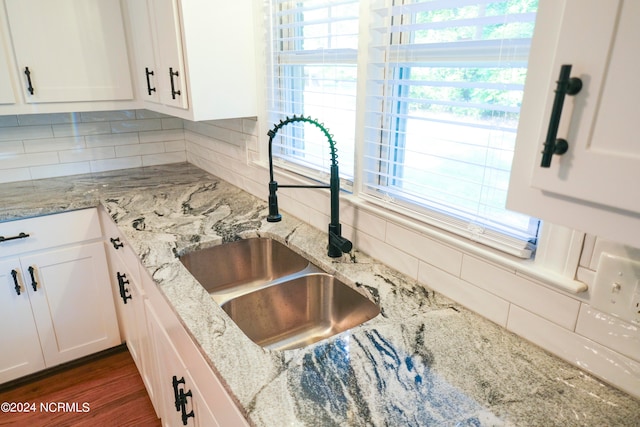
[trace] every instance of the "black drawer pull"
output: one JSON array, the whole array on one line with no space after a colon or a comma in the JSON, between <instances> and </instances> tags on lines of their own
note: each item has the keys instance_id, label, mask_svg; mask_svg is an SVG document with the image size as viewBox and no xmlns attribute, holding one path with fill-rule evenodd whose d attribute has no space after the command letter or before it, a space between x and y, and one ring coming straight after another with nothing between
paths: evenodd
<instances>
[{"instance_id":1,"label":"black drawer pull","mask_svg":"<svg viewBox=\"0 0 640 427\"><path fill-rule=\"evenodd\" d=\"M568 142L564 139L557 138L557 133L562 112L565 96L570 95L572 96L580 92L582 88L582 80L576 77L570 77L572 65L562 65L558 81L552 110L547 135L542 153L541 167L546 168L550 167L553 154L562 155L568 150Z\"/></svg>"},{"instance_id":2,"label":"black drawer pull","mask_svg":"<svg viewBox=\"0 0 640 427\"><path fill-rule=\"evenodd\" d=\"M181 95L181 91L179 90L175 90L174 77L174 76L178 77L179 76L179 72L177 71L173 72L173 68L169 68L170 81L171 85L171 89L172 99L176 99L176 95Z\"/></svg>"},{"instance_id":3,"label":"black drawer pull","mask_svg":"<svg viewBox=\"0 0 640 427\"><path fill-rule=\"evenodd\" d=\"M146 80L147 84L148 95L151 96L153 91L154 93L156 90L155 86L154 88L151 87L150 76L149 78L150 74L152 76L154 75L154 71L150 71L148 67L145 67Z\"/></svg>"},{"instance_id":4,"label":"black drawer pull","mask_svg":"<svg viewBox=\"0 0 640 427\"><path fill-rule=\"evenodd\" d=\"M21 294L20 287L17 277L18 272L14 269L15 270L11 270L11 274L13 278L14 282L14 287L16 292L18 296Z\"/></svg>"},{"instance_id":5,"label":"black drawer pull","mask_svg":"<svg viewBox=\"0 0 640 427\"><path fill-rule=\"evenodd\" d=\"M117 272L117 278L119 286L119 292L124 304L127 304L127 301L133 297L129 294L129 290L124 286L130 283L127 279L126 274Z\"/></svg>"},{"instance_id":6,"label":"black drawer pull","mask_svg":"<svg viewBox=\"0 0 640 427\"><path fill-rule=\"evenodd\" d=\"M187 396L192 398L192 394L191 390L187 391L186 394L182 388L179 392L179 397L181 409L181 416L182 422L184 426L188 425L188 418L195 418L195 415L193 409L188 413L186 412Z\"/></svg>"},{"instance_id":7,"label":"black drawer pull","mask_svg":"<svg viewBox=\"0 0 640 427\"><path fill-rule=\"evenodd\" d=\"M27 82L28 86L27 88L28 92L32 95L34 95L34 88L32 84L31 77L31 73L28 67L25 67L25 71L24 72L27 78Z\"/></svg>"},{"instance_id":8,"label":"black drawer pull","mask_svg":"<svg viewBox=\"0 0 640 427\"><path fill-rule=\"evenodd\" d=\"M18 235L9 237L1 236L0 237L0 243L3 242L13 240L26 238L30 236L30 235L23 232L20 232Z\"/></svg>"},{"instance_id":9,"label":"black drawer pull","mask_svg":"<svg viewBox=\"0 0 640 427\"><path fill-rule=\"evenodd\" d=\"M35 269L33 266L29 266L28 269L28 270L30 274L32 283L31 284L34 291L35 292L37 291L37 287L38 283L35 279Z\"/></svg>"},{"instance_id":10,"label":"black drawer pull","mask_svg":"<svg viewBox=\"0 0 640 427\"><path fill-rule=\"evenodd\" d=\"M124 245L120 240L119 238L110 238L110 242L111 242L113 246L116 250L123 247Z\"/></svg>"}]
</instances>

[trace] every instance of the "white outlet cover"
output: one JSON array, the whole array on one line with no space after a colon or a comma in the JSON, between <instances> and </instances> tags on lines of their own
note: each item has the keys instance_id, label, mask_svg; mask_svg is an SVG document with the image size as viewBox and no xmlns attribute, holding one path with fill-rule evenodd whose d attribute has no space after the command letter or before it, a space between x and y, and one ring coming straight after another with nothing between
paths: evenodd
<instances>
[{"instance_id":1,"label":"white outlet cover","mask_svg":"<svg viewBox=\"0 0 640 427\"><path fill-rule=\"evenodd\" d=\"M637 323L639 309L636 305L640 299L640 261L637 261L603 252L600 257L591 295L591 306L596 309L619 317L627 321Z\"/></svg>"}]
</instances>

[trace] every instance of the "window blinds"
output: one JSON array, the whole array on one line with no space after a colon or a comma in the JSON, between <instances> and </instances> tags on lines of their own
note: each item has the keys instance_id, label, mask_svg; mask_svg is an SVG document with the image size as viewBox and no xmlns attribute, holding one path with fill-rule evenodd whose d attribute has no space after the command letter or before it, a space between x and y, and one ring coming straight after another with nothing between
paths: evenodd
<instances>
[{"instance_id":1,"label":"window blinds","mask_svg":"<svg viewBox=\"0 0 640 427\"><path fill-rule=\"evenodd\" d=\"M268 116L272 123L276 123L288 116L297 115L310 116L324 124L333 135L337 145L341 177L349 180L353 179L356 88L356 67L358 51L358 22L359 2L355 0L308 0L302 1L280 0L269 0L270 11L267 15L269 34L267 85ZM330 163L330 152L327 140L318 129L311 125L303 123L289 124L279 132L273 143L274 158L280 165L297 171L301 170L308 176L321 180L327 180Z\"/></svg>"},{"instance_id":2,"label":"window blinds","mask_svg":"<svg viewBox=\"0 0 640 427\"><path fill-rule=\"evenodd\" d=\"M527 216L507 211L505 204L530 42L535 20L536 1L518 0L440 0L403 2L387 0L372 2L370 34L372 42L368 52L366 117L363 162L363 192L388 207L401 210L408 208L430 223L521 257L530 257L539 222Z\"/></svg>"}]
</instances>

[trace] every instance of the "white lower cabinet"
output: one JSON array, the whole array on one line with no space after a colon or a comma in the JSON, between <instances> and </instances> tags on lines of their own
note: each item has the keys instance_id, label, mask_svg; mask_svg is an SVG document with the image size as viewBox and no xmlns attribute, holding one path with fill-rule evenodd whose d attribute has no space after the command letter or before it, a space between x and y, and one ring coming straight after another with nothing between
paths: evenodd
<instances>
[{"instance_id":1,"label":"white lower cabinet","mask_svg":"<svg viewBox=\"0 0 640 427\"><path fill-rule=\"evenodd\" d=\"M0 253L0 277L1 283L0 316L3 326L0 330L0 338L3 349L0 353L0 383L91 354L121 344L115 310L108 280L108 268L102 241L83 241L101 233L95 209L66 216L62 214L0 224L0 236L5 236ZM60 225L66 222L67 240L76 240L77 244L59 246L60 242L50 238L60 230L50 230L45 225L50 220ZM16 229L21 229L25 237L10 239L21 234L11 234ZM24 249L35 247L41 250L21 253ZM79 224L89 224L91 229L76 228ZM11 257L1 257L10 253L16 255Z\"/></svg>"},{"instance_id":2,"label":"white lower cabinet","mask_svg":"<svg viewBox=\"0 0 640 427\"><path fill-rule=\"evenodd\" d=\"M164 426L249 427L247 422L207 362L196 344L186 330L127 241L103 207L99 211L109 259L112 288L116 304L121 331L139 370L157 414Z\"/></svg>"},{"instance_id":3,"label":"white lower cabinet","mask_svg":"<svg viewBox=\"0 0 640 427\"><path fill-rule=\"evenodd\" d=\"M190 426L215 427L219 425L210 409L206 404L203 397L176 348L167 333L163 324L151 303L147 300L146 305L148 326L155 346L156 354L156 364L158 395L160 402L159 408L163 425L168 427L179 426Z\"/></svg>"}]
</instances>

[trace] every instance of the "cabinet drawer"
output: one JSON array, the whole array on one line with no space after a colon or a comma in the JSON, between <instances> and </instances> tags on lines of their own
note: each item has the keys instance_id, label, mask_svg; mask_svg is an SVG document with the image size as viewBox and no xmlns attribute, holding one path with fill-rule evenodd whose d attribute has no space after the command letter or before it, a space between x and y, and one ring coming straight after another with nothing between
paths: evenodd
<instances>
[{"instance_id":1,"label":"cabinet drawer","mask_svg":"<svg viewBox=\"0 0 640 427\"><path fill-rule=\"evenodd\" d=\"M140 262L139 257L128 243L118 228L117 224L112 220L105 208L101 206L98 208L100 223L101 223L106 246L110 257L116 256L125 264L128 273L136 282L140 283L140 270L139 266Z\"/></svg>"},{"instance_id":2,"label":"cabinet drawer","mask_svg":"<svg viewBox=\"0 0 640 427\"><path fill-rule=\"evenodd\" d=\"M11 256L23 253L95 239L99 239L102 235L97 210L93 208L37 217L0 223L0 235L7 239L18 236L22 233L29 236L0 242L0 257Z\"/></svg>"}]
</instances>

